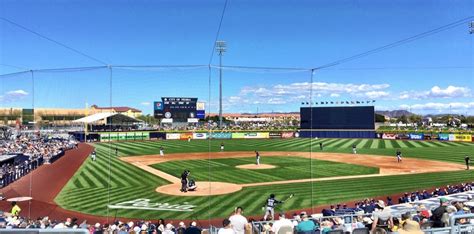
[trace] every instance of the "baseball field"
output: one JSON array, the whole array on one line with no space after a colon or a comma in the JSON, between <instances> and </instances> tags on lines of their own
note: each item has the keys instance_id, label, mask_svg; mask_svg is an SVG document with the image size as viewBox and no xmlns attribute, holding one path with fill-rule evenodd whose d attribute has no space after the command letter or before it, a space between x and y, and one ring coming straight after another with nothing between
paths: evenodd
<instances>
[{"instance_id":1,"label":"baseball field","mask_svg":"<svg viewBox=\"0 0 474 234\"><path fill-rule=\"evenodd\" d=\"M236 206L244 206L246 215L262 215L261 207L269 193L275 193L278 199L284 199L294 193L294 197L282 205L276 210L289 211L351 201L371 197L391 195L474 180L473 172L464 170L464 155L474 155L474 147L473 143L453 142L414 141L367 139L295 139L237 140L194 140L190 142L177 140L98 143L93 145L97 152L97 161L87 159L55 199L56 203L65 209L93 215L129 218L158 219L210 219L228 216ZM179 193L179 176L185 168L191 171L191 177L198 182L198 192ZM255 167L255 150L260 151L262 167ZM395 157L395 149L401 149L404 161L398 164ZM165 150L165 157L159 157L159 149L162 145ZM357 144L357 155L352 154L352 144ZM222 141L225 145L225 151L221 153L219 147ZM324 150L320 150L319 142L323 142Z\"/></svg>"}]
</instances>

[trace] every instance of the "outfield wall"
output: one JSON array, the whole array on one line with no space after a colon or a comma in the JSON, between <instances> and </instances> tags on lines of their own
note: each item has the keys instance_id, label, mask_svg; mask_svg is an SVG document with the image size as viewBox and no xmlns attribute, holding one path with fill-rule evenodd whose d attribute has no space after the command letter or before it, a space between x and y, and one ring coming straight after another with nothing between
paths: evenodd
<instances>
[{"instance_id":1,"label":"outfield wall","mask_svg":"<svg viewBox=\"0 0 474 234\"><path fill-rule=\"evenodd\" d=\"M466 134L431 133L431 134L417 132L407 133L377 133L374 131L333 131L311 130L300 130L296 132L290 131L264 131L258 132L254 131L250 132L166 132L139 131L129 132L106 132L92 133L88 134L88 140L105 142L110 141L127 141L150 140L158 140L162 139L171 140L195 140L216 139L222 140L229 139L270 139L295 138L359 138L397 140L435 140L444 141L467 142L474 142L474 135ZM84 142L84 133L75 133L72 135Z\"/></svg>"}]
</instances>

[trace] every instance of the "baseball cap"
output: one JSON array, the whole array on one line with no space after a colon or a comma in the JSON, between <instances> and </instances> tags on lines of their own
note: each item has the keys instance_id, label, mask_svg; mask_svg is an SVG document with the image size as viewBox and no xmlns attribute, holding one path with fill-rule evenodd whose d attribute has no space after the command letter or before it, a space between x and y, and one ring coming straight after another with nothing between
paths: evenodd
<instances>
[{"instance_id":1,"label":"baseball cap","mask_svg":"<svg viewBox=\"0 0 474 234\"><path fill-rule=\"evenodd\" d=\"M441 199L440 197L440 202L444 203L449 201L448 200L448 199L444 197L442 197Z\"/></svg>"}]
</instances>

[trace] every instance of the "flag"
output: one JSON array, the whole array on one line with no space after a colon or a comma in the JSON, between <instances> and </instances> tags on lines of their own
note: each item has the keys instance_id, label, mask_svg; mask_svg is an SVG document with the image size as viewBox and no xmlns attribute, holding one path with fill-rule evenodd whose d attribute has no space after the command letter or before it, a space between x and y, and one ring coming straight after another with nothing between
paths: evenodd
<instances>
[{"instance_id":1,"label":"flag","mask_svg":"<svg viewBox=\"0 0 474 234\"><path fill-rule=\"evenodd\" d=\"M302 102L301 105L304 105L304 102Z\"/></svg>"},{"instance_id":2,"label":"flag","mask_svg":"<svg viewBox=\"0 0 474 234\"><path fill-rule=\"evenodd\" d=\"M330 103L333 104L335 103L331 101Z\"/></svg>"},{"instance_id":3,"label":"flag","mask_svg":"<svg viewBox=\"0 0 474 234\"><path fill-rule=\"evenodd\" d=\"M377 102L374 100L372 100L372 103Z\"/></svg>"},{"instance_id":4,"label":"flag","mask_svg":"<svg viewBox=\"0 0 474 234\"><path fill-rule=\"evenodd\" d=\"M318 105L318 102L315 102L316 105Z\"/></svg>"},{"instance_id":5,"label":"flag","mask_svg":"<svg viewBox=\"0 0 474 234\"><path fill-rule=\"evenodd\" d=\"M360 102L358 101L355 102L358 104L360 104Z\"/></svg>"}]
</instances>

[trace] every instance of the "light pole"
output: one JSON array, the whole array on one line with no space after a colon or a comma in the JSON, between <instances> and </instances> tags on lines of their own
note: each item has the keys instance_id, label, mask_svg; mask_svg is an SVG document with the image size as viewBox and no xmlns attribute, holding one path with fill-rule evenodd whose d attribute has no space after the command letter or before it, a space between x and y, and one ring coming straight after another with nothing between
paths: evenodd
<instances>
[{"instance_id":1,"label":"light pole","mask_svg":"<svg viewBox=\"0 0 474 234\"><path fill-rule=\"evenodd\" d=\"M470 24L470 34L474 34L474 21L471 21Z\"/></svg>"},{"instance_id":2,"label":"light pole","mask_svg":"<svg viewBox=\"0 0 474 234\"><path fill-rule=\"evenodd\" d=\"M219 128L222 128L222 56L225 51L226 53L226 42L224 41L216 41L215 46L217 51L219 55Z\"/></svg>"}]
</instances>

